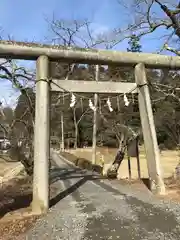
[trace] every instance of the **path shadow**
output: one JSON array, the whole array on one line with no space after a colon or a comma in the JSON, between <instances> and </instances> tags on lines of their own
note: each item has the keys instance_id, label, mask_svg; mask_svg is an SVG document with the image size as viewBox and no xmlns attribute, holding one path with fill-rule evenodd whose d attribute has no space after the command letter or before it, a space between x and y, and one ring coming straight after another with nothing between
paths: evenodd
<instances>
[{"instance_id":1,"label":"path shadow","mask_svg":"<svg viewBox=\"0 0 180 240\"><path fill-rule=\"evenodd\" d=\"M81 178L74 184L73 184L69 187L63 191L59 193L54 197L50 200L50 207L54 206L55 205L61 200L74 192L78 190L77 189L83 185L88 181L92 181L97 180L104 179L103 177L97 174L95 174L92 172L88 172L87 170L77 169L69 169L61 168L57 167L52 170L50 176L50 180L51 184L52 184L60 180L65 181L63 180L68 180L72 179Z\"/></svg>"},{"instance_id":2,"label":"path shadow","mask_svg":"<svg viewBox=\"0 0 180 240\"><path fill-rule=\"evenodd\" d=\"M71 178L73 178L73 175L74 173L74 177L84 177L82 176L86 175L86 171L85 170L77 169L72 169L56 167L52 169L51 170L49 176L49 180L50 184L52 184L60 180L65 180Z\"/></svg>"},{"instance_id":3,"label":"path shadow","mask_svg":"<svg viewBox=\"0 0 180 240\"><path fill-rule=\"evenodd\" d=\"M146 187L150 190L151 190L150 185L150 183L149 178L141 178L141 180Z\"/></svg>"},{"instance_id":4,"label":"path shadow","mask_svg":"<svg viewBox=\"0 0 180 240\"><path fill-rule=\"evenodd\" d=\"M85 177L81 179L77 182L65 190L56 195L55 197L50 200L50 207L54 206L55 205L61 200L71 194L75 191L81 186L86 183L87 179L87 177Z\"/></svg>"}]
</instances>

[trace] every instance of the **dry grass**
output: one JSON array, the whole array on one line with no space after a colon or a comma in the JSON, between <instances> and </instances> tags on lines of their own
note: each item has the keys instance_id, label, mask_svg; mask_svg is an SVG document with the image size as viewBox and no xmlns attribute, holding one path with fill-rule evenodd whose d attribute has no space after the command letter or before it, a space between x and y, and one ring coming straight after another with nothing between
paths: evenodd
<instances>
[{"instance_id":1,"label":"dry grass","mask_svg":"<svg viewBox=\"0 0 180 240\"><path fill-rule=\"evenodd\" d=\"M167 151L162 151L160 157L162 169L164 174L164 178L166 187L166 196L159 196L160 199L165 198L176 202L180 202L180 180L174 180L174 171L176 167L179 162L178 152L174 151L166 150ZM130 184L137 188L141 189L142 191L146 191L145 184L147 188L148 182L148 174L146 158L144 148L140 146L140 156L141 176L141 180L138 180L137 162L137 158L131 158L131 166L132 178L129 182L129 174L127 156L125 158L120 167L119 171L121 178L121 184ZM71 149L71 150L62 154L62 155L75 164L82 168L88 169L92 169L91 161L92 151L90 147L85 149L79 149L75 150ZM108 163L114 160L115 156L117 152L117 149L101 148L97 148L96 160L98 165L102 166L102 158L104 161L104 163Z\"/></svg>"},{"instance_id":2,"label":"dry grass","mask_svg":"<svg viewBox=\"0 0 180 240\"><path fill-rule=\"evenodd\" d=\"M168 178L173 176L175 168L179 162L178 153L177 151L173 151L167 150L161 152L161 156L160 157L162 169L164 177L164 178ZM102 166L103 161L105 162L103 163L108 163L114 160L115 156L117 152L117 149L107 148L97 148L96 160L98 165ZM91 161L92 152L91 148L83 148L85 149L80 149L75 150L73 149L68 152L72 154L79 158L84 159ZM144 178L148 178L147 162L146 159L145 152L143 147L140 147L140 165L141 177ZM121 178L128 178L129 176L128 163L127 158L126 156L120 167L119 171ZM131 165L132 179L137 179L138 177L137 164L137 159L135 158L131 158Z\"/></svg>"},{"instance_id":3,"label":"dry grass","mask_svg":"<svg viewBox=\"0 0 180 240\"><path fill-rule=\"evenodd\" d=\"M16 179L13 179L3 184L0 189L0 240L5 240L18 239L19 234L22 233L28 229L31 225L37 218L37 216L33 216L31 212L31 208L30 205L32 198L32 182L31 178L27 177L25 178L20 180Z\"/></svg>"},{"instance_id":4,"label":"dry grass","mask_svg":"<svg viewBox=\"0 0 180 240\"><path fill-rule=\"evenodd\" d=\"M6 162L4 159L0 158L0 217L0 240L6 240L19 239L19 234L24 232L31 227L38 217L33 215L32 216L31 208L30 204L32 199L32 179L24 174L16 175L24 168L20 162Z\"/></svg>"},{"instance_id":5,"label":"dry grass","mask_svg":"<svg viewBox=\"0 0 180 240\"><path fill-rule=\"evenodd\" d=\"M8 162L6 161L2 158L0 158L0 176L3 177L9 170L14 168L15 167L20 163L18 162Z\"/></svg>"}]
</instances>

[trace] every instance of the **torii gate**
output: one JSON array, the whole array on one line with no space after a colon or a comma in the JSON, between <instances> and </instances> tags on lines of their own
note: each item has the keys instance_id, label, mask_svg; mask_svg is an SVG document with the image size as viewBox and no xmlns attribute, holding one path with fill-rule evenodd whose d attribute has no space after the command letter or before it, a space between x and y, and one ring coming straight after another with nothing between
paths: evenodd
<instances>
[{"instance_id":1,"label":"torii gate","mask_svg":"<svg viewBox=\"0 0 180 240\"><path fill-rule=\"evenodd\" d=\"M166 193L160 166L160 158L155 128L148 85L146 75L145 67L154 68L159 68L180 69L180 57L173 56L167 56L155 54L123 52L103 50L83 49L77 48L77 49L55 46L30 43L6 41L0 41L0 57L13 59L36 60L37 62L36 85L36 102L34 140L34 168L33 191L33 201L32 203L33 211L43 213L47 212L49 205L49 161L50 155L49 134L49 91L58 91L63 88L70 92L97 93L126 93L131 90L136 86L139 88L133 92L138 92L140 116L146 153L149 176L151 186L151 190L162 194ZM108 65L115 64L120 66L123 65L135 67L135 83L109 82L83 81L79 82L70 80L66 81L61 80L49 79L49 61L53 61L58 60L65 62L78 63L86 63Z\"/></svg>"}]
</instances>

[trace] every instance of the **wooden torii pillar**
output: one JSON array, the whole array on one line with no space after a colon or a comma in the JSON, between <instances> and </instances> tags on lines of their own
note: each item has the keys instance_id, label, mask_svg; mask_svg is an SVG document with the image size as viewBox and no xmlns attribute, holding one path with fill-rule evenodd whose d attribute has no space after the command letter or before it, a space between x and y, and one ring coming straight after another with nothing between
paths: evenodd
<instances>
[{"instance_id":1,"label":"wooden torii pillar","mask_svg":"<svg viewBox=\"0 0 180 240\"><path fill-rule=\"evenodd\" d=\"M49 61L47 56L41 56L37 59L36 70L36 92L35 115L34 138L34 164L33 187L33 195L32 208L33 212L40 213L47 213L49 206L49 170L50 148L50 126L49 128L50 120L49 109L50 99L49 95L50 91L49 76Z\"/></svg>"},{"instance_id":2,"label":"wooden torii pillar","mask_svg":"<svg viewBox=\"0 0 180 240\"><path fill-rule=\"evenodd\" d=\"M152 191L159 194L165 194L165 187L161 170L160 161L160 154L157 139L154 121L149 90L146 74L146 72L144 64L140 63L135 66L135 80L137 84L138 88L138 93L139 109L142 128L145 148L149 177L151 191Z\"/></svg>"}]
</instances>

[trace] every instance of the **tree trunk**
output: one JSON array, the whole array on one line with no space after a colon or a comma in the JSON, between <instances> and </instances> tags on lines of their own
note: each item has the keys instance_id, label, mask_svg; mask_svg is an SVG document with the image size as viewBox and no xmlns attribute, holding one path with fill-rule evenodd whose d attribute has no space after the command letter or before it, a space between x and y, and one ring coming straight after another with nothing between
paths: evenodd
<instances>
[{"instance_id":1,"label":"tree trunk","mask_svg":"<svg viewBox=\"0 0 180 240\"><path fill-rule=\"evenodd\" d=\"M78 127L79 126L75 125L75 136L74 145L74 149L77 149L78 135Z\"/></svg>"},{"instance_id":2,"label":"tree trunk","mask_svg":"<svg viewBox=\"0 0 180 240\"><path fill-rule=\"evenodd\" d=\"M122 150L123 148L123 142L125 138L125 134L123 133L121 133L121 137L119 143L119 150Z\"/></svg>"},{"instance_id":3,"label":"tree trunk","mask_svg":"<svg viewBox=\"0 0 180 240\"><path fill-rule=\"evenodd\" d=\"M62 111L61 114L61 149L63 152L65 147L64 140L64 115Z\"/></svg>"},{"instance_id":4,"label":"tree trunk","mask_svg":"<svg viewBox=\"0 0 180 240\"><path fill-rule=\"evenodd\" d=\"M78 126L76 118L76 109L74 108L73 114L74 120L75 134L74 147L74 149L77 149L78 135Z\"/></svg>"}]
</instances>

